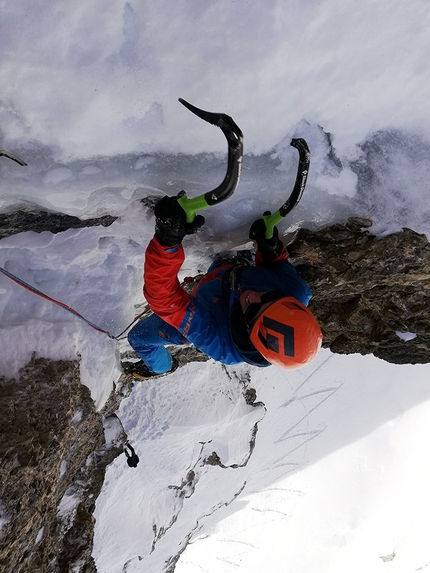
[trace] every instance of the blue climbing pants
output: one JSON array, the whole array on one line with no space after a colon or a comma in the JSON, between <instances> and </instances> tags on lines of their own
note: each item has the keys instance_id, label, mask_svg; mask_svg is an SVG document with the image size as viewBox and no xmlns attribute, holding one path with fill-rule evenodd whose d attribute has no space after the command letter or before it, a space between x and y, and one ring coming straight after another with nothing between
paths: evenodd
<instances>
[{"instance_id":1,"label":"blue climbing pants","mask_svg":"<svg viewBox=\"0 0 430 573\"><path fill-rule=\"evenodd\" d=\"M172 365L172 357L164 346L167 345L180 345L184 344L188 341L180 332L153 313L148 317L141 320L131 329L128 335L128 341L132 347L151 371L158 374L164 373L169 371Z\"/></svg>"}]
</instances>

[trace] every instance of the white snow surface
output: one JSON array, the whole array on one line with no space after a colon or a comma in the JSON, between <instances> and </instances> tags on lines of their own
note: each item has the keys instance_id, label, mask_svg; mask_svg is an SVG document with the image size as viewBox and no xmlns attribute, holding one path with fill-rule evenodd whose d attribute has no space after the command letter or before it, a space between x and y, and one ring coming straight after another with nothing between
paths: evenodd
<instances>
[{"instance_id":1,"label":"white snow surface","mask_svg":"<svg viewBox=\"0 0 430 573\"><path fill-rule=\"evenodd\" d=\"M184 241L187 257L180 278L206 270L214 253L246 244L248 225L266 209L276 210L293 187L298 152L289 145L292 137L305 137L312 153L308 184L300 204L279 227L283 235L300 226L321 227L357 214L374 219L373 232L384 235L409 227L430 237L430 122L427 109L430 93L430 12L427 0L358 1L238 0L81 1L77 3L20 1L15 3L1 1L0 38L0 147L25 159L27 168L0 156L0 215L15 207L39 207L85 218L110 214L119 217L111 226L71 230L59 234L27 232L0 240L0 266L116 336L143 310L142 267L145 248L153 233L153 217L139 200L148 195L172 195L185 188L190 198L217 186L226 174L226 141L220 130L198 119L176 101L179 96L202 108L230 114L245 133L242 179L233 197L204 213L207 223L202 232ZM128 468L123 455L110 466L97 504L94 556L100 573L160 573L176 569L177 573L278 572L310 573L369 572L409 573L430 568L428 414L430 394L429 365L390 365L371 356L337 356L323 350L314 362L299 372L224 366L213 362L190 364L168 377L137 385L118 413L141 462L136 469ZM0 274L0 376L15 379L32 354L55 359L80 359L82 381L90 388L96 407L101 408L120 374L118 344L51 302L36 296ZM255 388L258 406L245 404L243 388ZM221 466L203 462L215 451ZM396 333L407 345L415 333ZM75 502L73 496L65 497L60 512Z\"/></svg>"}]
</instances>

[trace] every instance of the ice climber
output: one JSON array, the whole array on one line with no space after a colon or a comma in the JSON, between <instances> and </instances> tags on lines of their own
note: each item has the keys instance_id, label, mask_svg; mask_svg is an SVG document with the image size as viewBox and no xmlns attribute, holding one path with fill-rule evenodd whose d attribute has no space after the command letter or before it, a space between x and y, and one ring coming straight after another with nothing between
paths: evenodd
<instances>
[{"instance_id":1,"label":"ice climber","mask_svg":"<svg viewBox=\"0 0 430 573\"><path fill-rule=\"evenodd\" d=\"M316 319L307 307L312 295L310 289L288 260L287 253L275 227L273 237L266 240L264 219L255 220L248 235L256 242L255 265L238 265L226 260L215 260L204 277L199 282L190 295L180 285L177 275L184 261L183 239L185 235L193 233L204 224L204 218L198 214L192 223L187 223L185 212L178 202L178 197L164 197L155 205L155 235L147 247L144 266L144 294L153 314L137 323L128 336L129 343L142 360L132 364L129 372L136 378L144 379L174 371L179 365L164 346L191 344L211 358L228 365L244 362L259 367L265 367L272 364L289 369L299 368L313 360L321 345L322 335Z\"/></svg>"}]
</instances>

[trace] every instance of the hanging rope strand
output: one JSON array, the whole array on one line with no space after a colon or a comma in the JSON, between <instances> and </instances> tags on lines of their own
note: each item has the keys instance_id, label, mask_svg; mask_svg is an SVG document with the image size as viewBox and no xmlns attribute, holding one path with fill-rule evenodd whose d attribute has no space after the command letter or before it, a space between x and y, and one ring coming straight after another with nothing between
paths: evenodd
<instances>
[{"instance_id":1,"label":"hanging rope strand","mask_svg":"<svg viewBox=\"0 0 430 573\"><path fill-rule=\"evenodd\" d=\"M116 340L125 334L133 324L145 315L152 312L148 305L143 312L132 321L121 333L116 336L112 335L110 332L99 327L84 317L74 309L63 303L47 295L1 267L0 268L0 272L24 288L37 295L61 307L79 318L91 327L99 332L105 334L110 338Z\"/></svg>"}]
</instances>

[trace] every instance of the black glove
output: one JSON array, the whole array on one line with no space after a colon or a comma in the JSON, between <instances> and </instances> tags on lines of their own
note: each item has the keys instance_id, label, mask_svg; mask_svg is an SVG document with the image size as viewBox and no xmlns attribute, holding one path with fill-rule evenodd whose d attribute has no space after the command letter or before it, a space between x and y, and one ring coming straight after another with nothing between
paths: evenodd
<instances>
[{"instance_id":1,"label":"black glove","mask_svg":"<svg viewBox=\"0 0 430 573\"><path fill-rule=\"evenodd\" d=\"M263 219L257 219L252 225L249 232L249 238L255 241L259 250L262 254L264 260L268 261L276 259L281 253L283 249L283 244L278 235L278 231L275 226L273 230L273 236L269 239L265 238L266 226ZM266 212L265 215L270 215L270 212Z\"/></svg>"},{"instance_id":2,"label":"black glove","mask_svg":"<svg viewBox=\"0 0 430 573\"><path fill-rule=\"evenodd\" d=\"M184 210L178 202L178 199L186 193L182 191L175 197L168 197L166 196L159 200L155 206L154 212L156 220L155 223L155 235L160 244L164 246L171 246L179 244L187 234L193 234L204 224L205 220L203 216L197 215L192 223L187 223L186 218L186 214Z\"/></svg>"}]
</instances>

